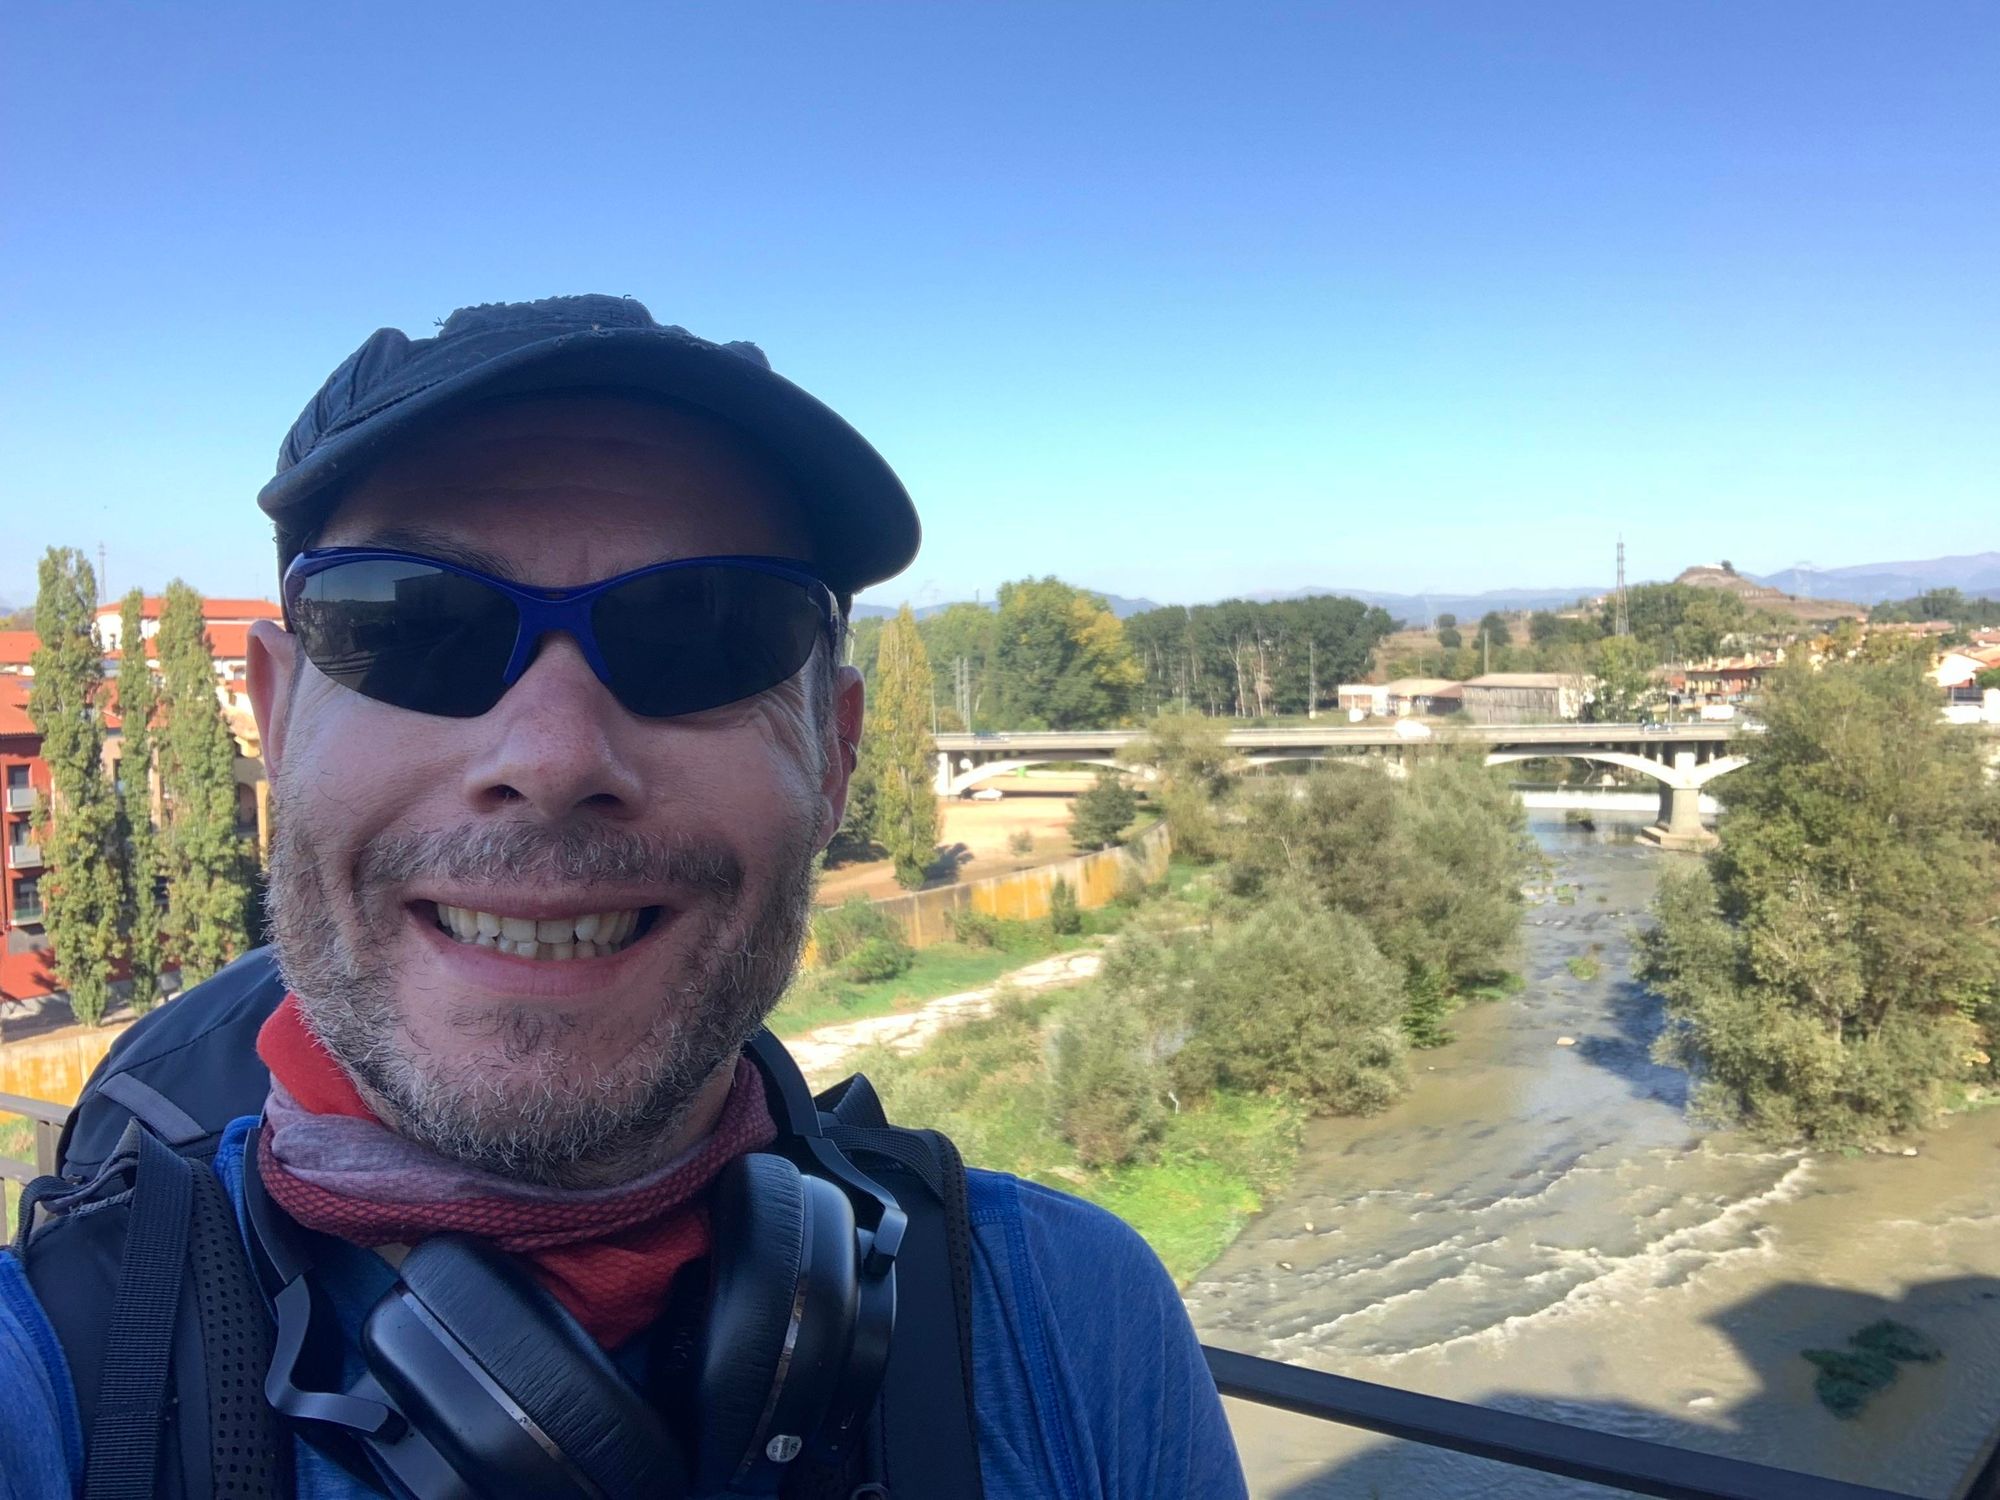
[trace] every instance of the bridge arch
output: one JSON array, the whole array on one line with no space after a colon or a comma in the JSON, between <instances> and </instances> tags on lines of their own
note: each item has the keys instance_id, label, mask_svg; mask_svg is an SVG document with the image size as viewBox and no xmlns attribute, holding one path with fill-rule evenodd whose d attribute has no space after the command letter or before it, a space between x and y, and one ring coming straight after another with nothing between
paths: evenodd
<instances>
[{"instance_id":1,"label":"bridge arch","mask_svg":"<svg viewBox=\"0 0 2000 1500\"><path fill-rule=\"evenodd\" d=\"M1031 758L1016 758L990 761L950 774L939 788L939 795L951 798L958 798L990 780L1040 765L1063 764L1085 764L1119 769L1119 763L1110 756L1092 756L1084 754L1063 753Z\"/></svg>"}]
</instances>

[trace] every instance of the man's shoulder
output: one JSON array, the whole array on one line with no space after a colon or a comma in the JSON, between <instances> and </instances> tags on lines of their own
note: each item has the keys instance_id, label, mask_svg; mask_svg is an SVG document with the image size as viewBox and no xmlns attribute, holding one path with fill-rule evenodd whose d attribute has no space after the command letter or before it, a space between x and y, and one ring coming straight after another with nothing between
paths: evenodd
<instances>
[{"instance_id":1,"label":"man's shoulder","mask_svg":"<svg viewBox=\"0 0 2000 1500\"><path fill-rule=\"evenodd\" d=\"M997 1230L1018 1238L1020 1247L1040 1268L1051 1269L1078 1263L1088 1265L1129 1264L1160 1276L1166 1275L1151 1247L1129 1224L1111 1212L1082 1198L1006 1173L967 1168L968 1212L976 1235L982 1230Z\"/></svg>"}]
</instances>

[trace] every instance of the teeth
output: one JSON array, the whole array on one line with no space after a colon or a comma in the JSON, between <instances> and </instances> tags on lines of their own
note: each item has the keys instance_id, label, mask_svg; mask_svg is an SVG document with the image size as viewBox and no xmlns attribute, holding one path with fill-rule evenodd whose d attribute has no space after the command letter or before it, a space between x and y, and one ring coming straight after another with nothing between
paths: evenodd
<instances>
[{"instance_id":1,"label":"teeth","mask_svg":"<svg viewBox=\"0 0 2000 1500\"><path fill-rule=\"evenodd\" d=\"M554 961L610 956L630 941L637 928L640 912L636 910L589 913L572 918L526 918L506 916L438 903L437 912L438 925L460 941L514 955Z\"/></svg>"}]
</instances>

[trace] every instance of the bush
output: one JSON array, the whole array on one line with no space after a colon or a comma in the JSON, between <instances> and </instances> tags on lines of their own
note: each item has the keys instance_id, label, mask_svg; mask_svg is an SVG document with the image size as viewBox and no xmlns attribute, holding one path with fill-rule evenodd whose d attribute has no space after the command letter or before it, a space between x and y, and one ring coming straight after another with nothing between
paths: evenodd
<instances>
[{"instance_id":1,"label":"bush","mask_svg":"<svg viewBox=\"0 0 2000 1500\"><path fill-rule=\"evenodd\" d=\"M968 907L952 910L948 916L955 940L970 947L997 948L1001 946L1001 920L991 914Z\"/></svg>"},{"instance_id":2,"label":"bush","mask_svg":"<svg viewBox=\"0 0 2000 1500\"><path fill-rule=\"evenodd\" d=\"M1415 962L1406 968L1405 985L1406 1004L1403 1019L1403 1028L1411 1044L1420 1048L1431 1048L1443 1045L1453 1039L1453 1034L1443 1023L1454 1007L1446 975L1439 965Z\"/></svg>"},{"instance_id":3,"label":"bush","mask_svg":"<svg viewBox=\"0 0 2000 1500\"><path fill-rule=\"evenodd\" d=\"M893 977L907 970L914 956L901 926L875 904L856 896L837 908L816 913L811 928L819 962L829 969L839 969L845 976L866 982L875 978ZM859 959L865 949L869 956L860 965L871 972L865 979L850 961ZM878 972L893 961L890 954L900 954L900 962L886 973Z\"/></svg>"},{"instance_id":4,"label":"bush","mask_svg":"<svg viewBox=\"0 0 2000 1500\"><path fill-rule=\"evenodd\" d=\"M1066 880L1057 877L1051 889L1048 919L1051 932L1057 936L1074 935L1082 931L1082 915L1074 892Z\"/></svg>"},{"instance_id":5,"label":"bush","mask_svg":"<svg viewBox=\"0 0 2000 1500\"><path fill-rule=\"evenodd\" d=\"M1072 840L1078 848L1094 850L1116 845L1137 814L1137 798L1120 776L1100 770L1096 784L1077 798L1071 809L1070 826Z\"/></svg>"},{"instance_id":6,"label":"bush","mask_svg":"<svg viewBox=\"0 0 2000 1500\"><path fill-rule=\"evenodd\" d=\"M1020 829L1009 834L1006 841L1008 850L1017 855L1031 853L1036 845L1032 830Z\"/></svg>"},{"instance_id":7,"label":"bush","mask_svg":"<svg viewBox=\"0 0 2000 1500\"><path fill-rule=\"evenodd\" d=\"M1141 1027L1130 1009L1100 992L1079 1002L1066 1017L1056 1040L1052 1098L1058 1132L1074 1147L1083 1166L1097 1168L1124 1165L1150 1155L1166 1125L1166 1112L1160 1101L1161 1071L1153 1062Z\"/></svg>"},{"instance_id":8,"label":"bush","mask_svg":"<svg viewBox=\"0 0 2000 1500\"><path fill-rule=\"evenodd\" d=\"M907 942L880 936L867 939L841 962L840 970L844 976L858 983L873 983L895 978L908 970L914 962L914 954Z\"/></svg>"}]
</instances>

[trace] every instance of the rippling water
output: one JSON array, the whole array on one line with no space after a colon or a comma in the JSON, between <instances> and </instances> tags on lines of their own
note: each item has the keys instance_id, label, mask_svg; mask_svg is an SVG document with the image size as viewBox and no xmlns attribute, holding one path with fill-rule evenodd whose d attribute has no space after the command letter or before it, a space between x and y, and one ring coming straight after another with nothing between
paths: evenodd
<instances>
[{"instance_id":1,"label":"rippling water","mask_svg":"<svg viewBox=\"0 0 2000 1500\"><path fill-rule=\"evenodd\" d=\"M1460 1013L1453 1045L1417 1056L1418 1086L1410 1098L1375 1119L1317 1122L1291 1188L1188 1288L1188 1306L1209 1341L1371 1380L1927 1495L1950 1495L2000 1410L2000 1109L1963 1117L1917 1141L1918 1155L1823 1156L1774 1151L1686 1123L1684 1075L1649 1061L1659 1008L1630 981L1631 941L1667 856L1616 830L1595 834L1544 823L1535 832L1577 900L1528 910L1522 995ZM1605 1495L1610 1492L1234 1403L1230 1412L1256 1495L1288 1497ZM1839 1421L1817 1402L1803 1348L1834 1346L1883 1315L1923 1329L1947 1349L1938 1365L1912 1366L1855 1421ZM1589 957L1602 972L1578 980L1567 961Z\"/></svg>"}]
</instances>

